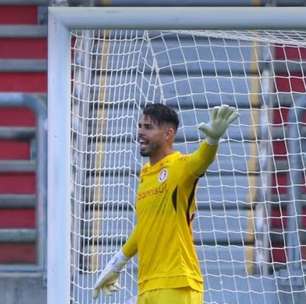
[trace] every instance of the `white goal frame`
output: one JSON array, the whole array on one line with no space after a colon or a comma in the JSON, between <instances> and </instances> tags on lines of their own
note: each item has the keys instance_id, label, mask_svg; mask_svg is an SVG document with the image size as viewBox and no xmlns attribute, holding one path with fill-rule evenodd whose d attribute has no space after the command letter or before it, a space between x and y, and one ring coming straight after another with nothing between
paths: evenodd
<instances>
[{"instance_id":1,"label":"white goal frame","mask_svg":"<svg viewBox=\"0 0 306 304\"><path fill-rule=\"evenodd\" d=\"M260 8L242 7L172 7L166 8L150 7L142 8L138 7L92 8L79 7L75 8L54 7L49 9L49 20L48 49L49 53L48 72L48 198L48 304L69 304L70 280L70 227L71 223L70 214L70 122L70 91L71 87L70 30L75 29L95 29L99 28L106 29L184 29L188 30L199 29L229 30L234 29L278 29L291 30L306 29L306 8L298 7L264 7Z\"/></svg>"}]
</instances>

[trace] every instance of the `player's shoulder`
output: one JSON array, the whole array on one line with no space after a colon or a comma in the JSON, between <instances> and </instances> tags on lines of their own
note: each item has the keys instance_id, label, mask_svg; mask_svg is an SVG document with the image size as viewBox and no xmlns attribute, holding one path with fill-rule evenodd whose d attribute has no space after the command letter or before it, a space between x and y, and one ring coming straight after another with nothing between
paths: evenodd
<instances>
[{"instance_id":1,"label":"player's shoulder","mask_svg":"<svg viewBox=\"0 0 306 304\"><path fill-rule=\"evenodd\" d=\"M171 166L173 164L179 163L185 159L186 155L179 151L175 151L170 157L168 157L164 163L164 165L166 165L167 167L167 165Z\"/></svg>"},{"instance_id":2,"label":"player's shoulder","mask_svg":"<svg viewBox=\"0 0 306 304\"><path fill-rule=\"evenodd\" d=\"M175 151L175 153L174 153L165 161L164 165L173 165L181 163L189 159L190 155L188 154L183 153L179 151Z\"/></svg>"},{"instance_id":3,"label":"player's shoulder","mask_svg":"<svg viewBox=\"0 0 306 304\"><path fill-rule=\"evenodd\" d=\"M172 167L176 169L174 170L181 170L184 166L185 168L187 161L188 163L189 156L190 158L189 154L185 154L181 152L177 152L174 157L173 157L169 160L168 167Z\"/></svg>"},{"instance_id":4,"label":"player's shoulder","mask_svg":"<svg viewBox=\"0 0 306 304\"><path fill-rule=\"evenodd\" d=\"M190 158L190 154L181 153L179 159L179 161L183 161L182 162L186 161Z\"/></svg>"}]
</instances>

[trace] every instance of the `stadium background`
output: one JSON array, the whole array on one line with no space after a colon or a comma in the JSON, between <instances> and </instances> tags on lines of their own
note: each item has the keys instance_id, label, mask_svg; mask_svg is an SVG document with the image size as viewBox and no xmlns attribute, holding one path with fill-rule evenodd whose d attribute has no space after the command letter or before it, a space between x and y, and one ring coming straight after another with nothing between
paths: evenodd
<instances>
[{"instance_id":1,"label":"stadium background","mask_svg":"<svg viewBox=\"0 0 306 304\"><path fill-rule=\"evenodd\" d=\"M48 203L46 199L46 153L46 145L45 137L46 127L47 84L47 5L82 6L140 6L183 5L207 6L212 5L231 6L305 6L305 0L226 0L198 0L192 1L184 0L151 1L136 0L132 1L116 0L94 1L60 0L55 1L37 0L0 0L0 94L0 183L0 304L46 303L46 207ZM271 261L276 264L285 262L286 257L282 244L273 232L286 227L286 205L271 210L273 218L269 224L273 243L271 254ZM271 183L279 187L272 196L277 194L285 195L289 176L285 173L279 174L271 174ZM288 118L288 105L274 111L272 120L280 129ZM282 165L286 159L286 148L284 142L278 141L274 143L275 161ZM279 58L284 57L302 60L306 58L306 51L302 50L300 54L290 51L285 54L278 54ZM304 81L293 81L289 84L298 92L305 92ZM288 91L288 83L278 83L278 91ZM306 215L301 224L306 228ZM11 93L25 93L28 95L20 95ZM306 257L306 250L304 250L304 260ZM305 207L302 214L306 214Z\"/></svg>"}]
</instances>

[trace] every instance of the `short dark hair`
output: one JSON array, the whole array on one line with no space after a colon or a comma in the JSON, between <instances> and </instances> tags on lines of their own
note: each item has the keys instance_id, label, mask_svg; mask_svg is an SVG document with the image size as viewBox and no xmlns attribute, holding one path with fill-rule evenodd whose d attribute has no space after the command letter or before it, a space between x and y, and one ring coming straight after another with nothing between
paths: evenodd
<instances>
[{"instance_id":1,"label":"short dark hair","mask_svg":"<svg viewBox=\"0 0 306 304\"><path fill-rule=\"evenodd\" d=\"M155 122L159 125L166 123L173 125L176 131L179 125L179 120L176 111L171 108L170 107L160 103L148 103L143 110L143 114L148 116Z\"/></svg>"}]
</instances>

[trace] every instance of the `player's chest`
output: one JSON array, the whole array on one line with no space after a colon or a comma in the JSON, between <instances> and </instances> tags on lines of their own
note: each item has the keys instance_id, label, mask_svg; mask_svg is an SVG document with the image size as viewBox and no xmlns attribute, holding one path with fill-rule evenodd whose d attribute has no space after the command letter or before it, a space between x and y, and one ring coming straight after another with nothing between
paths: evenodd
<instances>
[{"instance_id":1,"label":"player's chest","mask_svg":"<svg viewBox=\"0 0 306 304\"><path fill-rule=\"evenodd\" d=\"M137 198L136 207L139 212L151 211L165 209L168 202L171 197L171 192L174 191L176 178L175 177L175 171L170 167L165 167L153 172L140 177L140 180L137 193Z\"/></svg>"}]
</instances>

